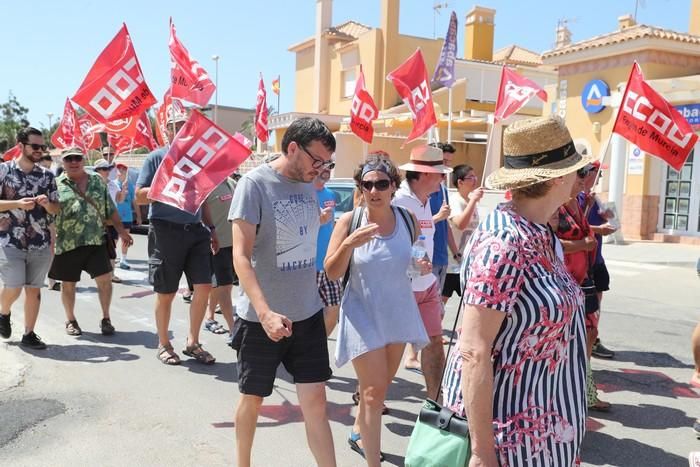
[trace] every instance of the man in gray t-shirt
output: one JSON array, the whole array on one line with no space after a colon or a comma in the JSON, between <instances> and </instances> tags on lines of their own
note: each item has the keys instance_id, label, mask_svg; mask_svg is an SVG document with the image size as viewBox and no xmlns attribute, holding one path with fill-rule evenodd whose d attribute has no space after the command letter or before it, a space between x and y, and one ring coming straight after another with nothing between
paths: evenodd
<instances>
[{"instance_id":1,"label":"man in gray t-shirt","mask_svg":"<svg viewBox=\"0 0 700 467\"><path fill-rule=\"evenodd\" d=\"M271 394L278 365L282 363L294 379L305 420L308 442L318 466L335 466L333 442L326 412L325 383L331 376L322 306L316 284L316 248L320 211L311 181L323 171L332 169L335 139L329 129L319 119L303 118L291 123L282 140L282 156L247 173L237 185L229 214L232 223L234 264L242 290L242 298L236 309L239 317L234 327L232 346L237 352L240 397L235 416L238 466L250 466L253 439L258 415L263 398Z\"/></svg>"}]
</instances>

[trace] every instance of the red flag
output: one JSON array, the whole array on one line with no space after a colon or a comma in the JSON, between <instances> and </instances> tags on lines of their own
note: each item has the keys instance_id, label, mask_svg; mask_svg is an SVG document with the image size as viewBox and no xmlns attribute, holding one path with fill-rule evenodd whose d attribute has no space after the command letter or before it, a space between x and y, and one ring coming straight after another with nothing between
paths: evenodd
<instances>
[{"instance_id":1,"label":"red flag","mask_svg":"<svg viewBox=\"0 0 700 467\"><path fill-rule=\"evenodd\" d=\"M263 142L267 142L268 138L268 113L266 101L266 94L262 74L260 74L259 87L257 95L255 118L255 129L258 139Z\"/></svg>"},{"instance_id":2,"label":"red flag","mask_svg":"<svg viewBox=\"0 0 700 467\"><path fill-rule=\"evenodd\" d=\"M174 140L168 152L164 157L154 177L149 196L151 199L171 205L190 213L195 214L212 190L227 177L249 156L251 151L240 142L240 138L231 136L199 112L194 111Z\"/></svg>"},{"instance_id":3,"label":"red flag","mask_svg":"<svg viewBox=\"0 0 700 467\"><path fill-rule=\"evenodd\" d=\"M156 149L157 145L152 133L149 119L147 113L144 112L135 122L134 126L136 131L133 137L128 137L118 133L107 133L110 146L115 149L115 156L124 153L130 152L137 147L144 147L150 150Z\"/></svg>"},{"instance_id":4,"label":"red flag","mask_svg":"<svg viewBox=\"0 0 700 467\"><path fill-rule=\"evenodd\" d=\"M540 86L533 81L504 66L502 70L500 85L494 113L494 120L496 121L505 119L519 110L535 95L540 98L545 103L547 99L547 94Z\"/></svg>"},{"instance_id":5,"label":"red flag","mask_svg":"<svg viewBox=\"0 0 700 467\"><path fill-rule=\"evenodd\" d=\"M77 145L85 151L92 149L100 149L101 145L101 138L97 131L92 131L97 127L97 122L93 117L86 113L78 117L78 126L79 126L82 138L82 144Z\"/></svg>"},{"instance_id":6,"label":"red flag","mask_svg":"<svg viewBox=\"0 0 700 467\"><path fill-rule=\"evenodd\" d=\"M633 66L615 123L613 131L637 146L642 150L665 161L677 171L681 170L690 152L694 147L698 138L685 118L646 82L636 61Z\"/></svg>"},{"instance_id":7,"label":"red flag","mask_svg":"<svg viewBox=\"0 0 700 467\"><path fill-rule=\"evenodd\" d=\"M114 120L109 122L101 123L97 123L87 130L90 133L105 133L122 137L128 139L134 138L137 133L137 128L138 118L135 116L131 116L126 118Z\"/></svg>"},{"instance_id":8,"label":"red flag","mask_svg":"<svg viewBox=\"0 0 700 467\"><path fill-rule=\"evenodd\" d=\"M11 148L3 154L3 161L9 161L17 158L21 156L22 152L22 149L19 142L13 147Z\"/></svg>"},{"instance_id":9,"label":"red flag","mask_svg":"<svg viewBox=\"0 0 700 467\"><path fill-rule=\"evenodd\" d=\"M51 141L55 147L63 149L76 146L85 150L82 132L74 109L68 97L65 103L63 115L57 128L53 135L51 137Z\"/></svg>"},{"instance_id":10,"label":"red flag","mask_svg":"<svg viewBox=\"0 0 700 467\"><path fill-rule=\"evenodd\" d=\"M388 75L387 79L393 83L398 93L412 113L414 125L404 144L410 142L424 134L437 123L433 105L433 100L429 84L430 82L424 60L421 52L418 48L415 53L396 69Z\"/></svg>"},{"instance_id":11,"label":"red flag","mask_svg":"<svg viewBox=\"0 0 700 467\"><path fill-rule=\"evenodd\" d=\"M106 122L126 118L133 115L139 115L156 102L154 97L144 80L142 72L125 23L120 30L98 57L72 100L81 106L99 122Z\"/></svg>"},{"instance_id":12,"label":"red flag","mask_svg":"<svg viewBox=\"0 0 700 467\"><path fill-rule=\"evenodd\" d=\"M167 123L170 118L176 115L186 116L186 112L181 102L177 99L173 99L169 90L163 95L163 101L157 110L155 115L156 121L156 131L159 142L163 146L170 144L167 128Z\"/></svg>"},{"instance_id":13,"label":"red flag","mask_svg":"<svg viewBox=\"0 0 700 467\"><path fill-rule=\"evenodd\" d=\"M187 50L177 37L175 28L171 17L170 22L170 29L169 46L172 64L171 71L171 92L173 97L181 98L202 107L206 106L215 90L215 85L210 79L206 71L201 67L199 63L191 58Z\"/></svg>"},{"instance_id":14,"label":"red flag","mask_svg":"<svg viewBox=\"0 0 700 467\"><path fill-rule=\"evenodd\" d=\"M372 143L373 135L373 127L372 122L378 117L378 110L371 96L365 87L365 82L362 67L360 65L360 73L356 83L355 92L351 106L351 113L350 128L359 138L368 143Z\"/></svg>"}]
</instances>

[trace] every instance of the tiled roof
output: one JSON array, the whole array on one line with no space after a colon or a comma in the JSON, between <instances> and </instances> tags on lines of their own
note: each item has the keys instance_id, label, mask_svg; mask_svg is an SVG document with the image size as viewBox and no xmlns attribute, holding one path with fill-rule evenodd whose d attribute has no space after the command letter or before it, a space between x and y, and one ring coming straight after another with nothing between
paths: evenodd
<instances>
[{"instance_id":1,"label":"tiled roof","mask_svg":"<svg viewBox=\"0 0 700 467\"><path fill-rule=\"evenodd\" d=\"M359 36L372 29L372 28L366 25L350 20L335 26L327 28L324 32L333 39L343 42L350 42L358 38ZM314 37L310 37L289 47L288 50L293 51L298 51L314 45Z\"/></svg>"},{"instance_id":2,"label":"tiled roof","mask_svg":"<svg viewBox=\"0 0 700 467\"><path fill-rule=\"evenodd\" d=\"M542 65L542 59L540 54L516 45L510 45L494 52L493 57L493 61L497 63L523 64L530 65Z\"/></svg>"},{"instance_id":3,"label":"tiled roof","mask_svg":"<svg viewBox=\"0 0 700 467\"><path fill-rule=\"evenodd\" d=\"M675 31L641 24L624 29L601 35L582 41L577 42L561 48L547 51L542 54L542 58L546 59L593 48L607 46L629 41L646 38L651 38L662 39L691 44L700 44L700 36Z\"/></svg>"}]
</instances>

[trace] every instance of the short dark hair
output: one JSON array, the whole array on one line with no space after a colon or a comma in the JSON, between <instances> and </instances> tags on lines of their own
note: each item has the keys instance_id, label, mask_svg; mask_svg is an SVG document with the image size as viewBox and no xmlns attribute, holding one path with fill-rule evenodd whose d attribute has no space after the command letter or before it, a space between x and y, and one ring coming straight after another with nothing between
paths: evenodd
<instances>
[{"instance_id":1,"label":"short dark hair","mask_svg":"<svg viewBox=\"0 0 700 467\"><path fill-rule=\"evenodd\" d=\"M417 181L420 179L421 173L422 172L412 171L406 171L406 173L405 178L407 182Z\"/></svg>"},{"instance_id":2,"label":"short dark hair","mask_svg":"<svg viewBox=\"0 0 700 467\"><path fill-rule=\"evenodd\" d=\"M293 121L283 136L281 147L284 154L287 154L289 143L293 141L305 148L316 140L320 141L326 149L334 153L336 149L336 140L327 125L317 118L305 117Z\"/></svg>"},{"instance_id":3,"label":"short dark hair","mask_svg":"<svg viewBox=\"0 0 700 467\"><path fill-rule=\"evenodd\" d=\"M451 177L451 181L453 186L458 187L458 181L463 180L473 169L472 167L466 164L461 164L454 167Z\"/></svg>"},{"instance_id":4,"label":"short dark hair","mask_svg":"<svg viewBox=\"0 0 700 467\"><path fill-rule=\"evenodd\" d=\"M443 152L451 153L452 154L456 153L456 149L452 144L448 143L442 143L442 148L441 148Z\"/></svg>"},{"instance_id":5,"label":"short dark hair","mask_svg":"<svg viewBox=\"0 0 700 467\"><path fill-rule=\"evenodd\" d=\"M42 136L43 138L43 133L39 130L33 127L28 126L19 130L16 137L18 143L27 144L29 140L30 135Z\"/></svg>"}]
</instances>

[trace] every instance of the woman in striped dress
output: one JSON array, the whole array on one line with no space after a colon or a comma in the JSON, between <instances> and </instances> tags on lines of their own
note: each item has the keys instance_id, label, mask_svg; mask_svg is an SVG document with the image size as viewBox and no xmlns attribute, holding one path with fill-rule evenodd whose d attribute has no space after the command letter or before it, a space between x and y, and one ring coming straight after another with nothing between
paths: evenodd
<instances>
[{"instance_id":1,"label":"woman in striped dress","mask_svg":"<svg viewBox=\"0 0 700 467\"><path fill-rule=\"evenodd\" d=\"M470 466L569 466L579 464L579 448L585 432L586 404L586 358L583 295L564 265L561 245L547 222L559 206L569 199L577 169L589 163L591 158L577 154L568 131L560 119L552 117L517 121L504 132L505 166L487 178L488 187L511 190L512 201L497 208L482 221L465 248L462 278L465 296L459 347L450 354L443 390L446 406L468 417L472 447Z\"/></svg>"}]
</instances>

